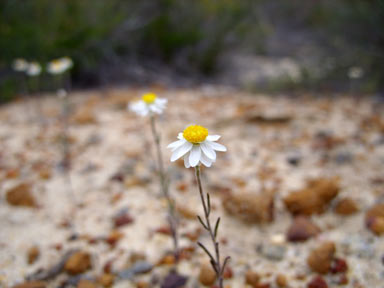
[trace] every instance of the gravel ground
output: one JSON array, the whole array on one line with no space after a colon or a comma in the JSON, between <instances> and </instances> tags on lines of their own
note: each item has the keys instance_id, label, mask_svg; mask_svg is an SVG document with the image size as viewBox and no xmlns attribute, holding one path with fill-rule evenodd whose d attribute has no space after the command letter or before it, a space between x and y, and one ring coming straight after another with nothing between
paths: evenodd
<instances>
[{"instance_id":1,"label":"gravel ground","mask_svg":"<svg viewBox=\"0 0 384 288\"><path fill-rule=\"evenodd\" d=\"M370 207L384 199L384 105L373 98L367 97L359 99L343 96L318 98L307 95L295 98L280 96L252 95L227 88L206 86L187 90L176 90L154 87L159 96L169 99L168 109L157 121L161 133L165 163L171 179L171 192L177 203L182 216L180 222L181 247L189 247L191 254L179 263L178 272L189 277L185 287L199 287L198 274L207 257L197 248L194 237L209 245L209 237L204 233L199 233L199 223L193 215L202 212L192 169L183 168L182 163L169 163L170 153L165 147L189 124L199 124L208 128L211 134L223 135L219 142L229 148L227 153L218 153L218 159L212 168L202 170L204 187L212 194L213 217L222 216L219 237L223 255L231 255L227 283L232 288L247 287L244 276L249 269L256 271L265 287L278 287L274 280L278 274L283 274L290 287L306 287L315 274L308 265L306 259L312 249L325 241L335 242L337 257L348 262L348 284L339 285L338 275L330 273L320 276L332 287L353 287L382 288L384 281L384 240L366 227L364 215ZM60 167L63 151L61 137L66 126L60 115L63 100L48 94L40 99L22 100L0 107L0 192L0 286L11 287L39 270L45 271L56 264L70 248L85 250L91 254L93 267L82 276L92 279L106 271L105 264L111 259L113 275L128 267L133 255L144 254L146 263L156 266L150 272L127 279L116 279L112 287L160 287L155 278L162 278L173 266L164 264L164 256L172 250L172 239L161 230L166 230L166 203L161 196L155 172L154 154L148 121L125 110L126 104L141 95L146 90L135 89L77 92L71 94L68 100L71 110L68 128L71 167L67 173ZM311 215L311 220L322 230L320 234L300 243L289 241L286 236L293 219L283 201L287 195L306 186L306 180L337 177L338 195L327 204L324 213ZM223 203L235 195L264 195L273 190L273 221L254 220L246 223L223 208ZM10 189L22 183L26 184L37 204L33 208L10 205L6 195ZM348 216L341 216L334 212L335 205L342 197L351 199L357 204L358 212ZM63 273L48 280L48 287L57 287L70 276ZM27 253L33 245L37 247L40 255L32 264L27 264ZM113 220L122 215L129 215L132 221L116 228ZM105 239L117 231L122 235L115 245L108 244Z\"/></svg>"}]
</instances>

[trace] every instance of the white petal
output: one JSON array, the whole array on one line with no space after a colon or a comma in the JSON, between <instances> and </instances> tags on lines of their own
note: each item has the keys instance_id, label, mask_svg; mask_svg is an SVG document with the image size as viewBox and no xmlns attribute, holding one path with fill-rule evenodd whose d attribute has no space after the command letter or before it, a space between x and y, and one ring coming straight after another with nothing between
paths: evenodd
<instances>
[{"instance_id":1,"label":"white petal","mask_svg":"<svg viewBox=\"0 0 384 288\"><path fill-rule=\"evenodd\" d=\"M224 145L214 142L209 142L207 141L212 148L217 151L221 151L223 152L227 151L226 147Z\"/></svg>"},{"instance_id":2,"label":"white petal","mask_svg":"<svg viewBox=\"0 0 384 288\"><path fill-rule=\"evenodd\" d=\"M177 160L178 159L183 156L193 148L193 144L189 142L187 142L185 143L176 149L174 151L171 157L171 162L173 162Z\"/></svg>"},{"instance_id":3,"label":"white petal","mask_svg":"<svg viewBox=\"0 0 384 288\"><path fill-rule=\"evenodd\" d=\"M137 101L129 105L129 109L137 114L141 116L145 116L149 113L148 108L144 102L140 101Z\"/></svg>"},{"instance_id":4,"label":"white petal","mask_svg":"<svg viewBox=\"0 0 384 288\"><path fill-rule=\"evenodd\" d=\"M205 155L212 160L215 160L216 158L216 154L214 150L210 145L208 141L208 143L206 142L204 142L200 144L202 150Z\"/></svg>"},{"instance_id":5,"label":"white petal","mask_svg":"<svg viewBox=\"0 0 384 288\"><path fill-rule=\"evenodd\" d=\"M195 167L199 163L200 159L202 152L201 154L201 149L199 145L193 145L193 147L190 153L189 158L189 162L191 166L191 167Z\"/></svg>"},{"instance_id":6,"label":"white petal","mask_svg":"<svg viewBox=\"0 0 384 288\"><path fill-rule=\"evenodd\" d=\"M219 135L208 135L206 139L206 140L211 141L216 141L220 139L222 137Z\"/></svg>"},{"instance_id":7,"label":"white petal","mask_svg":"<svg viewBox=\"0 0 384 288\"><path fill-rule=\"evenodd\" d=\"M167 147L168 149L172 149L172 150L176 149L182 145L187 141L183 139L181 140L180 140L170 143Z\"/></svg>"},{"instance_id":8,"label":"white petal","mask_svg":"<svg viewBox=\"0 0 384 288\"><path fill-rule=\"evenodd\" d=\"M164 106L166 105L168 100L164 98L156 98L154 103L158 105Z\"/></svg>"},{"instance_id":9,"label":"white petal","mask_svg":"<svg viewBox=\"0 0 384 288\"><path fill-rule=\"evenodd\" d=\"M150 111L154 112L155 113L160 114L162 113L162 109L153 104L149 106Z\"/></svg>"},{"instance_id":10,"label":"white petal","mask_svg":"<svg viewBox=\"0 0 384 288\"><path fill-rule=\"evenodd\" d=\"M182 139L184 139L183 134L184 133L179 133L177 137L177 138L181 140Z\"/></svg>"},{"instance_id":11,"label":"white petal","mask_svg":"<svg viewBox=\"0 0 384 288\"><path fill-rule=\"evenodd\" d=\"M190 168L191 166L189 162L189 155L186 155L184 158L184 165L186 168Z\"/></svg>"},{"instance_id":12,"label":"white petal","mask_svg":"<svg viewBox=\"0 0 384 288\"><path fill-rule=\"evenodd\" d=\"M213 161L207 157L203 154L202 155L200 159L201 163L207 167L210 167L214 161Z\"/></svg>"}]
</instances>

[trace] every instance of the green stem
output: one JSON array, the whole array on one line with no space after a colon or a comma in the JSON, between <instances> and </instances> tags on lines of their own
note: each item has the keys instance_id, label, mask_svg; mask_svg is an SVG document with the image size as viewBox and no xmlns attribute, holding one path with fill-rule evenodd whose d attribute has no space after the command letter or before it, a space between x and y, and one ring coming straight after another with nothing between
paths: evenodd
<instances>
[{"instance_id":1,"label":"green stem","mask_svg":"<svg viewBox=\"0 0 384 288\"><path fill-rule=\"evenodd\" d=\"M219 222L217 221L214 230L212 227L209 216L210 216L210 202L208 193L204 194L201 182L200 171L200 166L195 166L195 172L199 190L201 200L204 212L205 219L204 228L208 231L214 247L215 253L215 260L205 247L200 242L199 244L211 259L211 263L216 273L218 282L220 288L223 288L223 274L225 266L226 260L223 266L221 265L220 256L219 243L217 240L217 231Z\"/></svg>"},{"instance_id":2,"label":"green stem","mask_svg":"<svg viewBox=\"0 0 384 288\"><path fill-rule=\"evenodd\" d=\"M162 193L165 198L167 202L168 208L168 220L170 227L173 240L174 248L174 255L177 263L179 259L178 237L177 228L178 224L177 223L177 219L174 202L169 193L169 187L167 178L165 172L163 161L163 159L160 142L160 137L157 131L156 126L156 121L155 117L152 113L150 116L151 129L155 144L156 148L157 160L157 168L159 176Z\"/></svg>"}]
</instances>

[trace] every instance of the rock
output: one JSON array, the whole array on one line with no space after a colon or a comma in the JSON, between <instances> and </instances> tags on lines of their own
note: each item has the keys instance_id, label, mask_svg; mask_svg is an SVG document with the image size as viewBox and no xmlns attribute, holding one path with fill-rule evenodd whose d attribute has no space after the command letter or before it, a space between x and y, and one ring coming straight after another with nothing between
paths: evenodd
<instances>
[{"instance_id":1,"label":"rock","mask_svg":"<svg viewBox=\"0 0 384 288\"><path fill-rule=\"evenodd\" d=\"M384 218L380 217L379 217L372 219L372 220L369 225L370 230L375 233L375 234L379 236L383 234L384 232Z\"/></svg>"},{"instance_id":2,"label":"rock","mask_svg":"<svg viewBox=\"0 0 384 288\"><path fill-rule=\"evenodd\" d=\"M124 236L125 235L121 232L117 230L112 230L108 236L105 240L105 242L112 246L115 246L119 240L123 238Z\"/></svg>"},{"instance_id":3,"label":"rock","mask_svg":"<svg viewBox=\"0 0 384 288\"><path fill-rule=\"evenodd\" d=\"M75 275L83 273L90 269L92 266L91 260L91 256L88 252L79 251L74 253L68 258L68 259L65 264L64 269L68 274Z\"/></svg>"},{"instance_id":4,"label":"rock","mask_svg":"<svg viewBox=\"0 0 384 288\"><path fill-rule=\"evenodd\" d=\"M137 261L133 266L133 267L123 270L118 273L118 277L122 279L132 279L133 276L138 274L142 274L150 272L153 268L153 265L145 261Z\"/></svg>"},{"instance_id":5,"label":"rock","mask_svg":"<svg viewBox=\"0 0 384 288\"><path fill-rule=\"evenodd\" d=\"M13 288L45 288L47 287L47 283L43 281L29 281L13 286Z\"/></svg>"},{"instance_id":6,"label":"rock","mask_svg":"<svg viewBox=\"0 0 384 288\"><path fill-rule=\"evenodd\" d=\"M38 247L36 246L34 246L30 248L27 253L27 262L28 264L32 264L37 260L40 255L40 251Z\"/></svg>"},{"instance_id":7,"label":"rock","mask_svg":"<svg viewBox=\"0 0 384 288\"><path fill-rule=\"evenodd\" d=\"M292 223L287 232L287 237L288 241L295 242L299 242L308 240L310 238L314 237L320 233L321 231L319 227L310 220L310 218L302 216L299 216L294 219Z\"/></svg>"},{"instance_id":8,"label":"rock","mask_svg":"<svg viewBox=\"0 0 384 288\"><path fill-rule=\"evenodd\" d=\"M134 220L124 208L123 211L121 211L115 216L113 220L114 224L114 227L117 228L133 223Z\"/></svg>"},{"instance_id":9,"label":"rock","mask_svg":"<svg viewBox=\"0 0 384 288\"><path fill-rule=\"evenodd\" d=\"M346 274L340 274L337 280L336 281L337 284L342 286L343 285L347 285L349 282L349 280Z\"/></svg>"},{"instance_id":10,"label":"rock","mask_svg":"<svg viewBox=\"0 0 384 288\"><path fill-rule=\"evenodd\" d=\"M139 261L145 261L147 258L146 254L145 254L141 252L137 252L133 251L130 255L128 261L130 265L132 265Z\"/></svg>"},{"instance_id":11,"label":"rock","mask_svg":"<svg viewBox=\"0 0 384 288\"><path fill-rule=\"evenodd\" d=\"M172 254L168 254L166 255L159 260L157 264L158 266L167 265L174 265L176 262L175 256Z\"/></svg>"},{"instance_id":12,"label":"rock","mask_svg":"<svg viewBox=\"0 0 384 288\"><path fill-rule=\"evenodd\" d=\"M193 220L195 220L197 216L196 217L197 213L190 208L186 206L182 205L177 205L177 211L180 216L186 219Z\"/></svg>"},{"instance_id":13,"label":"rock","mask_svg":"<svg viewBox=\"0 0 384 288\"><path fill-rule=\"evenodd\" d=\"M223 204L224 208L228 214L232 215L237 218L247 223L265 223L272 222L274 217L274 196L272 192L268 192L262 194L256 195L252 193L234 194L230 194L224 197Z\"/></svg>"},{"instance_id":14,"label":"rock","mask_svg":"<svg viewBox=\"0 0 384 288\"><path fill-rule=\"evenodd\" d=\"M323 277L319 276L314 276L316 277L312 278L310 282L308 283L307 288L328 288L328 286Z\"/></svg>"},{"instance_id":15,"label":"rock","mask_svg":"<svg viewBox=\"0 0 384 288\"><path fill-rule=\"evenodd\" d=\"M331 150L345 143L346 139L344 139L340 137L333 136L330 132L326 131L320 131L316 136L314 140L313 147L314 150Z\"/></svg>"},{"instance_id":16,"label":"rock","mask_svg":"<svg viewBox=\"0 0 384 288\"><path fill-rule=\"evenodd\" d=\"M341 199L336 203L334 210L335 213L339 215L346 216L354 214L359 211L359 209L356 203L353 199L346 197Z\"/></svg>"},{"instance_id":17,"label":"rock","mask_svg":"<svg viewBox=\"0 0 384 288\"><path fill-rule=\"evenodd\" d=\"M97 123L97 121L93 111L91 108L87 107L84 106L84 107L76 111L71 120L71 122L72 122L79 125L86 125L93 124Z\"/></svg>"},{"instance_id":18,"label":"rock","mask_svg":"<svg viewBox=\"0 0 384 288\"><path fill-rule=\"evenodd\" d=\"M223 278L226 279L231 279L233 276L233 271L231 267L227 265L224 270L223 274Z\"/></svg>"},{"instance_id":19,"label":"rock","mask_svg":"<svg viewBox=\"0 0 384 288\"><path fill-rule=\"evenodd\" d=\"M136 282L136 288L146 288L150 287L150 284L147 282L143 281L140 281Z\"/></svg>"},{"instance_id":20,"label":"rock","mask_svg":"<svg viewBox=\"0 0 384 288\"><path fill-rule=\"evenodd\" d=\"M354 157L352 156L354 155L347 151L344 151L337 153L334 158L335 163L341 165L343 165L348 164L352 162Z\"/></svg>"},{"instance_id":21,"label":"rock","mask_svg":"<svg viewBox=\"0 0 384 288\"><path fill-rule=\"evenodd\" d=\"M285 275L283 274L278 274L276 277L276 284L279 288L283 288L288 287L288 281Z\"/></svg>"},{"instance_id":22,"label":"rock","mask_svg":"<svg viewBox=\"0 0 384 288\"><path fill-rule=\"evenodd\" d=\"M291 122L293 118L293 116L289 115L266 115L254 114L250 114L245 117L245 120L247 123L261 125L259 126L266 127L275 127L275 128L279 127L283 127Z\"/></svg>"},{"instance_id":23,"label":"rock","mask_svg":"<svg viewBox=\"0 0 384 288\"><path fill-rule=\"evenodd\" d=\"M332 242L325 242L321 244L316 248L311 251L307 259L307 263L313 272L319 273L322 274L326 274L330 271L332 263L334 259L335 249L335 244Z\"/></svg>"},{"instance_id":24,"label":"rock","mask_svg":"<svg viewBox=\"0 0 384 288\"><path fill-rule=\"evenodd\" d=\"M76 287L79 288L98 288L98 285L94 282L90 280L86 279L80 279Z\"/></svg>"},{"instance_id":25,"label":"rock","mask_svg":"<svg viewBox=\"0 0 384 288\"><path fill-rule=\"evenodd\" d=\"M267 243L260 245L260 250L259 250L262 255L268 259L274 261L279 261L283 259L285 255L286 250L286 246L282 244Z\"/></svg>"},{"instance_id":26,"label":"rock","mask_svg":"<svg viewBox=\"0 0 384 288\"><path fill-rule=\"evenodd\" d=\"M284 201L285 205L290 212L294 215L306 215L319 214L323 213L329 204L338 194L340 189L339 187L338 180L335 178L325 179L327 178L320 178L318 179L313 179L308 182L306 187L300 190L292 192L286 197L285 196Z\"/></svg>"},{"instance_id":27,"label":"rock","mask_svg":"<svg viewBox=\"0 0 384 288\"><path fill-rule=\"evenodd\" d=\"M286 159L289 164L295 167L299 166L301 162L302 158L301 153L297 151L293 151L295 152L290 152Z\"/></svg>"},{"instance_id":28,"label":"rock","mask_svg":"<svg viewBox=\"0 0 384 288\"><path fill-rule=\"evenodd\" d=\"M260 277L258 273L257 273L252 270L248 270L245 275L245 280L246 284L247 284L253 287L254 288L258 288L259 286Z\"/></svg>"},{"instance_id":29,"label":"rock","mask_svg":"<svg viewBox=\"0 0 384 288\"><path fill-rule=\"evenodd\" d=\"M26 277L28 281L29 280L33 280L36 281L36 280L40 281L45 280L49 280L54 278L59 274L61 273L64 268L65 264L74 252L75 251L71 250L67 252L66 252L59 261L59 262L54 265L50 268L46 270L42 270L40 269L36 272Z\"/></svg>"},{"instance_id":30,"label":"rock","mask_svg":"<svg viewBox=\"0 0 384 288\"><path fill-rule=\"evenodd\" d=\"M338 258L337 258L332 262L330 272L333 274L346 273L348 270L348 265L346 261L346 260Z\"/></svg>"},{"instance_id":31,"label":"rock","mask_svg":"<svg viewBox=\"0 0 384 288\"><path fill-rule=\"evenodd\" d=\"M10 189L6 192L6 199L9 204L13 206L19 206L35 208L37 205L36 201L30 190L31 187L30 184L24 183L22 183Z\"/></svg>"},{"instance_id":32,"label":"rock","mask_svg":"<svg viewBox=\"0 0 384 288\"><path fill-rule=\"evenodd\" d=\"M179 288L184 287L184 286L186 283L188 278L184 276L177 273L178 272L171 271L165 278L162 284L161 283L161 288Z\"/></svg>"},{"instance_id":33,"label":"rock","mask_svg":"<svg viewBox=\"0 0 384 288\"><path fill-rule=\"evenodd\" d=\"M115 278L116 277L112 274L108 273L104 273L98 277L98 283L104 287L107 288L111 287L113 285Z\"/></svg>"},{"instance_id":34,"label":"rock","mask_svg":"<svg viewBox=\"0 0 384 288\"><path fill-rule=\"evenodd\" d=\"M368 228L375 234L379 236L384 234L384 203L379 203L374 205L366 212L365 217L365 223Z\"/></svg>"},{"instance_id":35,"label":"rock","mask_svg":"<svg viewBox=\"0 0 384 288\"><path fill-rule=\"evenodd\" d=\"M205 263L200 266L199 278L198 276L199 281L202 285L209 286L213 285L215 283L216 279L216 274L211 265Z\"/></svg>"}]
</instances>

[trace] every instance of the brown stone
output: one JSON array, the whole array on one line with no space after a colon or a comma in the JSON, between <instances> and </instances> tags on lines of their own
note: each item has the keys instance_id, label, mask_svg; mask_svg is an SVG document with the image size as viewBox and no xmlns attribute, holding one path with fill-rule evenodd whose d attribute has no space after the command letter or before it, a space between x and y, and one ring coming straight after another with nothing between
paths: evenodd
<instances>
[{"instance_id":1,"label":"brown stone","mask_svg":"<svg viewBox=\"0 0 384 288\"><path fill-rule=\"evenodd\" d=\"M112 286L114 282L115 278L116 277L112 274L108 273L104 273L98 277L98 283L100 283L103 287L108 288Z\"/></svg>"},{"instance_id":2,"label":"brown stone","mask_svg":"<svg viewBox=\"0 0 384 288\"><path fill-rule=\"evenodd\" d=\"M121 232L117 230L112 230L108 236L105 240L108 244L112 246L116 245L118 241L124 237L124 234Z\"/></svg>"},{"instance_id":3,"label":"brown stone","mask_svg":"<svg viewBox=\"0 0 384 288\"><path fill-rule=\"evenodd\" d=\"M368 228L375 234L379 236L384 234L384 203L378 203L373 206L366 212L365 217L365 223Z\"/></svg>"},{"instance_id":4,"label":"brown stone","mask_svg":"<svg viewBox=\"0 0 384 288\"><path fill-rule=\"evenodd\" d=\"M307 259L307 263L313 272L319 273L322 274L326 274L330 271L335 252L335 244L332 242L324 242L317 247L311 251Z\"/></svg>"},{"instance_id":5,"label":"brown stone","mask_svg":"<svg viewBox=\"0 0 384 288\"><path fill-rule=\"evenodd\" d=\"M285 205L292 215L305 215L320 214L324 212L328 206L331 201L338 195L340 189L339 187L338 180L335 178L325 179L327 178L320 178L308 181L307 186L300 190L292 192L286 197L285 196L284 201Z\"/></svg>"},{"instance_id":6,"label":"brown stone","mask_svg":"<svg viewBox=\"0 0 384 288\"><path fill-rule=\"evenodd\" d=\"M224 271L223 274L223 278L226 279L231 279L233 276L233 271L231 267L230 266L226 266Z\"/></svg>"},{"instance_id":7,"label":"brown stone","mask_svg":"<svg viewBox=\"0 0 384 288\"><path fill-rule=\"evenodd\" d=\"M199 282L204 285L206 286L210 286L214 284L216 280L216 274L211 265L205 263L201 265L199 275Z\"/></svg>"},{"instance_id":8,"label":"brown stone","mask_svg":"<svg viewBox=\"0 0 384 288\"><path fill-rule=\"evenodd\" d=\"M42 281L28 281L30 282L26 282L13 286L13 288L45 288L47 287L47 283Z\"/></svg>"},{"instance_id":9,"label":"brown stone","mask_svg":"<svg viewBox=\"0 0 384 288\"><path fill-rule=\"evenodd\" d=\"M85 107L83 108L78 110L73 116L71 120L76 124L83 125L95 124L97 121L95 116L93 110L87 107Z\"/></svg>"},{"instance_id":10,"label":"brown stone","mask_svg":"<svg viewBox=\"0 0 384 288\"><path fill-rule=\"evenodd\" d=\"M347 197L341 199L337 202L335 207L334 209L335 213L339 215L346 216L351 215L359 211L358 207L356 203L353 199Z\"/></svg>"},{"instance_id":11,"label":"brown stone","mask_svg":"<svg viewBox=\"0 0 384 288\"><path fill-rule=\"evenodd\" d=\"M253 287L253 288L257 288L259 285L260 278L259 274L251 270L248 270L245 275L245 280L246 284L247 284Z\"/></svg>"},{"instance_id":12,"label":"brown stone","mask_svg":"<svg viewBox=\"0 0 384 288\"><path fill-rule=\"evenodd\" d=\"M307 286L307 288L328 288L328 286L323 277L319 276L315 276L315 277L311 279Z\"/></svg>"},{"instance_id":13,"label":"brown stone","mask_svg":"<svg viewBox=\"0 0 384 288\"><path fill-rule=\"evenodd\" d=\"M177 211L181 217L185 218L186 219L192 220L196 219L197 215L197 213L186 206L182 205L177 205Z\"/></svg>"},{"instance_id":14,"label":"brown stone","mask_svg":"<svg viewBox=\"0 0 384 288\"><path fill-rule=\"evenodd\" d=\"M140 252L132 252L129 257L128 262L131 266L132 265L137 262L140 261L145 261L147 258L145 254Z\"/></svg>"},{"instance_id":15,"label":"brown stone","mask_svg":"<svg viewBox=\"0 0 384 288\"><path fill-rule=\"evenodd\" d=\"M158 266L167 265L174 265L176 262L175 256L171 254L167 254L169 255L166 255L162 258L160 260L157 264Z\"/></svg>"},{"instance_id":16,"label":"brown stone","mask_svg":"<svg viewBox=\"0 0 384 288\"><path fill-rule=\"evenodd\" d=\"M68 274L75 275L83 273L88 270L92 267L91 258L90 254L86 252L80 251L73 253L68 259L65 264L64 269Z\"/></svg>"},{"instance_id":17,"label":"brown stone","mask_svg":"<svg viewBox=\"0 0 384 288\"><path fill-rule=\"evenodd\" d=\"M149 283L144 281L139 281L136 283L136 287L139 288L146 288L150 287Z\"/></svg>"},{"instance_id":18,"label":"brown stone","mask_svg":"<svg viewBox=\"0 0 384 288\"><path fill-rule=\"evenodd\" d=\"M35 199L32 194L30 190L31 186L30 185L26 183L22 183L12 188L6 192L6 199L9 204L13 206L33 207L37 207L37 205Z\"/></svg>"},{"instance_id":19,"label":"brown stone","mask_svg":"<svg viewBox=\"0 0 384 288\"><path fill-rule=\"evenodd\" d=\"M51 170L48 168L43 168L39 171L39 175L41 179L46 180L50 179L52 175Z\"/></svg>"},{"instance_id":20,"label":"brown stone","mask_svg":"<svg viewBox=\"0 0 384 288\"><path fill-rule=\"evenodd\" d=\"M127 225L132 224L134 221L133 217L128 214L129 213L125 213L117 216L113 219L114 223L114 227L117 228Z\"/></svg>"},{"instance_id":21,"label":"brown stone","mask_svg":"<svg viewBox=\"0 0 384 288\"><path fill-rule=\"evenodd\" d=\"M40 255L40 251L38 247L36 246L34 246L30 248L27 253L27 262L28 264L32 264L37 260Z\"/></svg>"},{"instance_id":22,"label":"brown stone","mask_svg":"<svg viewBox=\"0 0 384 288\"><path fill-rule=\"evenodd\" d=\"M337 258L335 258L332 263L330 272L333 274L346 273L348 270L348 265L345 259Z\"/></svg>"},{"instance_id":23,"label":"brown stone","mask_svg":"<svg viewBox=\"0 0 384 288\"><path fill-rule=\"evenodd\" d=\"M288 282L286 276L283 274L278 274L276 277L276 284L279 288L283 288L288 287Z\"/></svg>"},{"instance_id":24,"label":"brown stone","mask_svg":"<svg viewBox=\"0 0 384 288\"><path fill-rule=\"evenodd\" d=\"M82 279L78 282L77 287L78 288L98 288L97 284L94 282L86 279Z\"/></svg>"},{"instance_id":25,"label":"brown stone","mask_svg":"<svg viewBox=\"0 0 384 288\"><path fill-rule=\"evenodd\" d=\"M224 208L228 214L232 215L237 218L247 223L268 223L273 221L274 215L274 196L272 192L268 192L261 194L246 193L238 194L229 194L224 198L223 203Z\"/></svg>"},{"instance_id":26,"label":"brown stone","mask_svg":"<svg viewBox=\"0 0 384 288\"><path fill-rule=\"evenodd\" d=\"M299 216L294 219L292 223L287 232L287 237L288 241L295 242L300 242L305 241L317 235L321 232L320 228L315 224L312 222L310 218L302 216Z\"/></svg>"}]
</instances>

